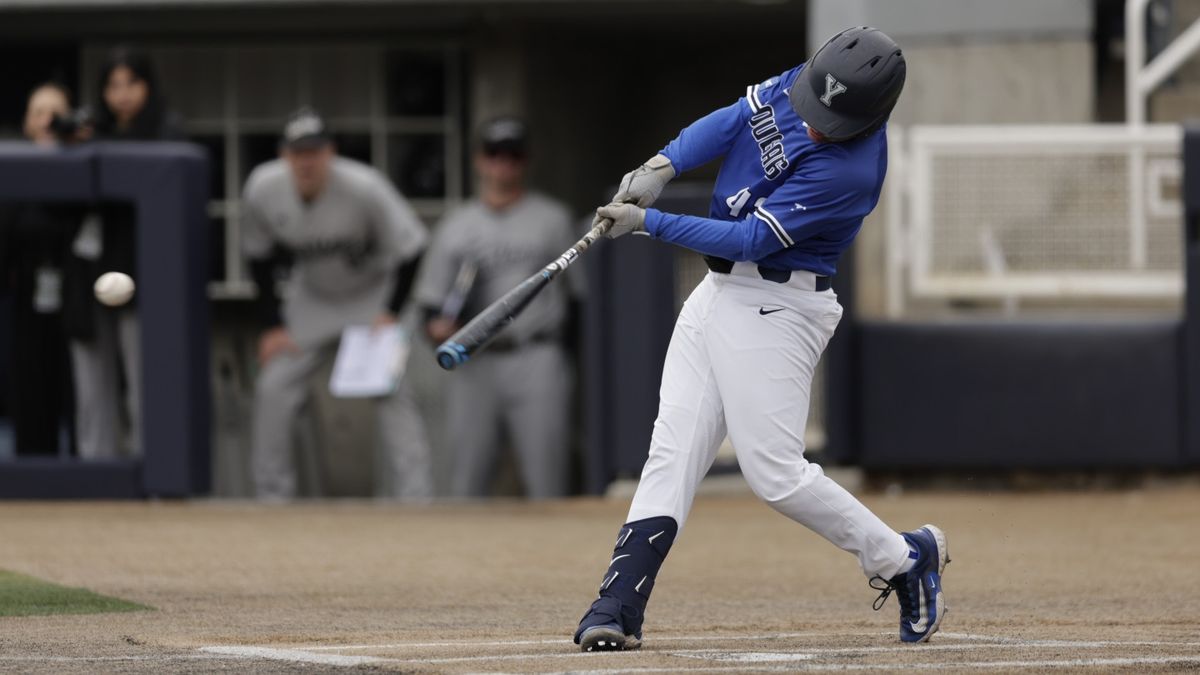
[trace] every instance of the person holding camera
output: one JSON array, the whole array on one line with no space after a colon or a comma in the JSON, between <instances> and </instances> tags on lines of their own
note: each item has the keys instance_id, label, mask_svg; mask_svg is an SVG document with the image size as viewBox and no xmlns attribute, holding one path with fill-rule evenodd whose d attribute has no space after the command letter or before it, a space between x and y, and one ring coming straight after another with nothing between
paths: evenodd
<instances>
[{"instance_id":1,"label":"person holding camera","mask_svg":"<svg viewBox=\"0 0 1200 675\"><path fill-rule=\"evenodd\" d=\"M140 332L136 301L115 309L99 304L90 291L98 275L116 270L136 278L136 214L131 204L105 203L84 221L72 243L67 293L72 302L65 309L78 406L76 417L79 456L91 459L109 459L122 456L121 427L121 377L118 366L123 367L126 407L130 433L129 454L140 455L140 397L141 371ZM151 62L144 53L123 46L112 51L99 72L98 95L90 122L78 130L77 138L121 141L182 140L177 119L167 111Z\"/></svg>"}]
</instances>

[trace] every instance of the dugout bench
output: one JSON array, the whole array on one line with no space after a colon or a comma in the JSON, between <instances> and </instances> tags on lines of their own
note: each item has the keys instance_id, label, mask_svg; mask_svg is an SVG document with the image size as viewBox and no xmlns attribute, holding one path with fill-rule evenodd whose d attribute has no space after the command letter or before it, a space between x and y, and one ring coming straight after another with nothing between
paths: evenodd
<instances>
[{"instance_id":1,"label":"dugout bench","mask_svg":"<svg viewBox=\"0 0 1200 675\"><path fill-rule=\"evenodd\" d=\"M206 208L209 191L209 162L203 148L183 142L133 143L103 142L49 150L26 143L0 143L0 201L78 202L131 201L137 211L138 285L135 299L140 319L142 358L142 457L138 459L98 461L20 458L0 463L0 498L93 498L183 497L208 492L210 481L210 446L209 317L206 293L209 224Z\"/></svg>"}]
</instances>

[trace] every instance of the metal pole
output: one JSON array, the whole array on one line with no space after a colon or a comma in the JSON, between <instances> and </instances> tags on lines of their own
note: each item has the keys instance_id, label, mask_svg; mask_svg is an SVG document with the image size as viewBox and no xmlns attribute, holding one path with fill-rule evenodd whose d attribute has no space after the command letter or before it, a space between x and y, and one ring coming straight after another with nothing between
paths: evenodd
<instances>
[{"instance_id":1,"label":"metal pole","mask_svg":"<svg viewBox=\"0 0 1200 675\"><path fill-rule=\"evenodd\" d=\"M1146 109L1145 98L1148 94L1141 86L1146 58L1145 31L1145 14L1150 0L1129 0L1126 4L1126 26L1125 37L1126 59L1126 121L1128 129L1132 137L1128 157L1128 180L1130 239L1130 262L1133 269L1144 269L1147 262L1147 240L1145 216L1145 151L1138 140L1144 127Z\"/></svg>"}]
</instances>

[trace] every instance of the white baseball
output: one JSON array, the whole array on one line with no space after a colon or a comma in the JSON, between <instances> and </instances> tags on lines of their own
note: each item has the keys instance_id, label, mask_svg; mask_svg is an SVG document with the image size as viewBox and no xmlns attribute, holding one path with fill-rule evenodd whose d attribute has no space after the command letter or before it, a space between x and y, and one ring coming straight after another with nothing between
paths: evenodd
<instances>
[{"instance_id":1,"label":"white baseball","mask_svg":"<svg viewBox=\"0 0 1200 675\"><path fill-rule=\"evenodd\" d=\"M98 277L94 284L94 292L97 299L103 304L114 307L123 305L129 301L135 292L135 283L131 277L121 272L108 272Z\"/></svg>"}]
</instances>

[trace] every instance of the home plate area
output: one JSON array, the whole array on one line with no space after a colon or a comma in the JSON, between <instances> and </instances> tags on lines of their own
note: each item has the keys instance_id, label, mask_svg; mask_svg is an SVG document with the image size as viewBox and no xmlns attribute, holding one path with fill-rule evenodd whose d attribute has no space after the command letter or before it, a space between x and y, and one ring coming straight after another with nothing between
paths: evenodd
<instances>
[{"instance_id":1,"label":"home plate area","mask_svg":"<svg viewBox=\"0 0 1200 675\"><path fill-rule=\"evenodd\" d=\"M1200 639L1190 640L1184 634L1171 639L1037 639L949 632L938 634L933 643L918 645L898 644L893 633L794 633L733 636L709 635L647 636L648 647L635 652L581 654L569 640L537 638L489 641L403 642L376 645L214 646L200 648L202 653L215 657L283 662L299 665L429 672L474 673L597 673L834 671L914 669L947 670L1044 670L1048 669L1166 671L1200 669Z\"/></svg>"}]
</instances>

